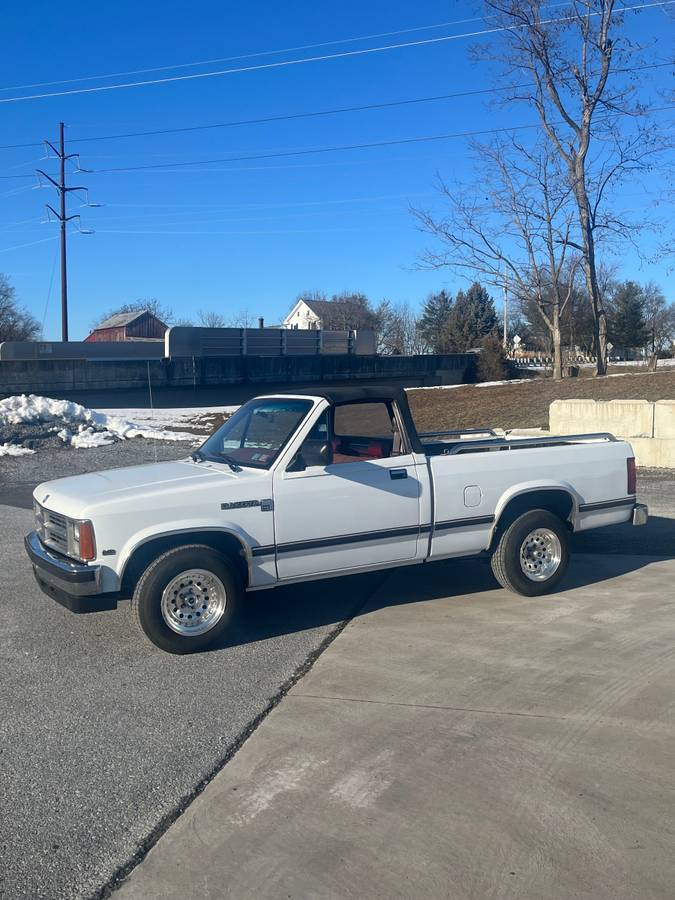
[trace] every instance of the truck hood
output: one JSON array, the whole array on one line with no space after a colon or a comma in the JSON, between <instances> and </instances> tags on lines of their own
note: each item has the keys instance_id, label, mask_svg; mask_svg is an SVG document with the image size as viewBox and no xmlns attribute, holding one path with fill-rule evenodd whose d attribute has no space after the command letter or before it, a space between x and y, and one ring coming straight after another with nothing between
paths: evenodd
<instances>
[{"instance_id":1,"label":"truck hood","mask_svg":"<svg viewBox=\"0 0 675 900\"><path fill-rule=\"evenodd\" d=\"M241 481L256 480L269 473L263 470L243 469L236 473L226 466L204 462L197 463L189 459L172 462L153 463L68 477L40 484L35 490L33 496L39 503L56 512L76 518L89 518L98 509L111 509L132 501L136 508L146 500L151 503L153 498L169 491L188 496L195 491L201 492L213 489L227 491Z\"/></svg>"}]
</instances>

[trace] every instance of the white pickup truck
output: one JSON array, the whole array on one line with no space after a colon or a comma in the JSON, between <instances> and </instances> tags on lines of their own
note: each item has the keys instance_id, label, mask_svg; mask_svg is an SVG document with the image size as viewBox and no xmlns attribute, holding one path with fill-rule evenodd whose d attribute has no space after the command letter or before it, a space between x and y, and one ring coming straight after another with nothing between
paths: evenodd
<instances>
[{"instance_id":1,"label":"white pickup truck","mask_svg":"<svg viewBox=\"0 0 675 900\"><path fill-rule=\"evenodd\" d=\"M404 392L393 388L356 387L261 396L245 404L186 459L75 476L40 484L34 492L36 528L24 541L42 591L76 612L115 608L119 599L131 597L138 626L155 645L174 654L200 650L222 637L245 593L282 584L489 552L495 577L502 585L529 597L553 591L567 568L570 532L631 521L636 525L647 522L647 507L636 502L635 463L630 445L607 434L508 439L486 430L418 434Z\"/></svg>"}]
</instances>

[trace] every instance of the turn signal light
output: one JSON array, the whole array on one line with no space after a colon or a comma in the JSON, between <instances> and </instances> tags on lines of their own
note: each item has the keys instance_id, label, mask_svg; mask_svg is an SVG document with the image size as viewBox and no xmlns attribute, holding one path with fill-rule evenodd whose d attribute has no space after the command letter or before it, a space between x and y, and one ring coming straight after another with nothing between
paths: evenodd
<instances>
[{"instance_id":1,"label":"turn signal light","mask_svg":"<svg viewBox=\"0 0 675 900\"><path fill-rule=\"evenodd\" d=\"M96 549L94 531L93 526L91 521L83 521L79 523L79 558L84 561L89 561L96 558Z\"/></svg>"},{"instance_id":2,"label":"turn signal light","mask_svg":"<svg viewBox=\"0 0 675 900\"><path fill-rule=\"evenodd\" d=\"M636 493L636 462L634 457L627 458L627 494L632 495Z\"/></svg>"}]
</instances>

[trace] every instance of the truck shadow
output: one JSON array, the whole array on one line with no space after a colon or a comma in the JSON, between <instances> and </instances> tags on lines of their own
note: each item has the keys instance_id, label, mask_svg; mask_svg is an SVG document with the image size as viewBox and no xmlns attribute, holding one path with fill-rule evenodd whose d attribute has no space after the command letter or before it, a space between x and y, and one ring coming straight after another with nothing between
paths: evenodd
<instances>
[{"instance_id":1,"label":"truck shadow","mask_svg":"<svg viewBox=\"0 0 675 900\"><path fill-rule=\"evenodd\" d=\"M208 652L265 640L279 636L339 624L365 609L429 601L443 597L458 598L501 591L493 576L486 556L477 558L448 560L378 572L316 581L248 594L242 610L228 635ZM633 539L636 532L646 532L639 542L649 546L648 526L641 529L619 527L603 529L606 534L601 545L596 535L574 535L570 568L557 593L606 581L643 568L660 556L675 557L675 521L663 518L660 524L656 518L651 521L655 533L663 532L669 544L669 552L641 551ZM587 553L600 553L601 565L583 563ZM552 594L533 603L555 602L556 594ZM658 546L663 551L666 545L659 540Z\"/></svg>"}]
</instances>

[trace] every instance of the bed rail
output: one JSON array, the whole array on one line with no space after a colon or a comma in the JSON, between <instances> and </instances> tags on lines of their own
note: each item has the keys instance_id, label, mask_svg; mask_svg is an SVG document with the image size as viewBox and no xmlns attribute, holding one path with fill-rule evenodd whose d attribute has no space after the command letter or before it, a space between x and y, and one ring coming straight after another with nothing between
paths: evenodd
<instances>
[{"instance_id":1,"label":"bed rail","mask_svg":"<svg viewBox=\"0 0 675 900\"><path fill-rule=\"evenodd\" d=\"M492 437L497 437L496 432L490 428L470 428L466 429L458 429L446 431L437 431L418 433L418 438L454 437L462 435L471 435L486 434Z\"/></svg>"},{"instance_id":2,"label":"bed rail","mask_svg":"<svg viewBox=\"0 0 675 900\"><path fill-rule=\"evenodd\" d=\"M480 440L463 442L447 449L443 455L454 455L463 453L487 451L511 451L536 447L557 446L595 441L617 442L617 438L612 433L602 432L598 433L579 434L529 438L498 438L490 440Z\"/></svg>"}]
</instances>

